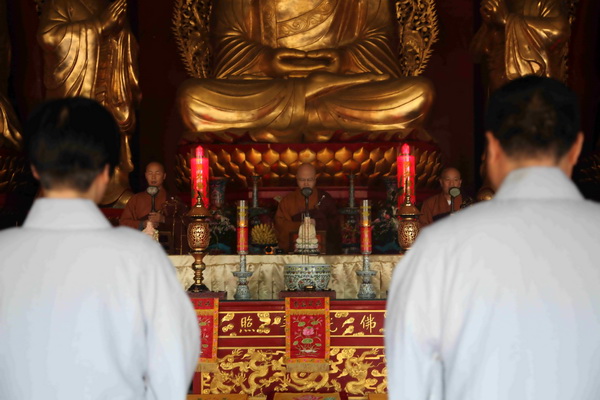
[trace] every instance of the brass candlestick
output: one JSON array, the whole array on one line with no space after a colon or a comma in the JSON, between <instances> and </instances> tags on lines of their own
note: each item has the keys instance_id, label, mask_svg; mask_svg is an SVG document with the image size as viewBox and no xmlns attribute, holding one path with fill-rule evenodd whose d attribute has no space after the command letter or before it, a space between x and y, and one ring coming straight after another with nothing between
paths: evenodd
<instances>
[{"instance_id":1,"label":"brass candlestick","mask_svg":"<svg viewBox=\"0 0 600 400\"><path fill-rule=\"evenodd\" d=\"M187 290L193 293L198 293L210 290L203 282L203 273L205 266L203 259L210 242L210 230L208 218L211 216L209 210L205 208L200 190L198 192L197 203L186 215L190 220L187 230L187 238L190 249L190 254L194 257L194 261L192 265L194 272L194 284Z\"/></svg>"},{"instance_id":2,"label":"brass candlestick","mask_svg":"<svg viewBox=\"0 0 600 400\"><path fill-rule=\"evenodd\" d=\"M409 249L415 241L420 229L420 223L418 218L420 213L417 207L413 205L410 198L411 194L409 190L405 190L403 203L400 207L398 211L399 224L398 229L398 242L401 248L405 251ZM404 187L408 189L408 179L407 179Z\"/></svg>"}]
</instances>

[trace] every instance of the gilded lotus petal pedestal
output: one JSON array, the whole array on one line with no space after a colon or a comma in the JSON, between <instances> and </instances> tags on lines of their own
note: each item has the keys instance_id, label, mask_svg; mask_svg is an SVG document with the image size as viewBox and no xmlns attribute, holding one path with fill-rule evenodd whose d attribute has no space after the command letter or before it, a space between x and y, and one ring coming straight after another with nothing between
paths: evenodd
<instances>
[{"instance_id":1,"label":"gilded lotus petal pedestal","mask_svg":"<svg viewBox=\"0 0 600 400\"><path fill-rule=\"evenodd\" d=\"M297 168L303 163L312 163L317 169L320 186L347 188L349 184L349 174L353 174L353 182L356 187L372 186L380 181L382 177L396 175L397 171L396 159L398 147L404 143L408 143L416 160L416 174L415 183L417 191L421 190L430 191L438 187L437 179L441 166L441 152L438 145L429 140L418 140L408 139L404 142L290 143L205 144L199 143L181 145L178 151L176 170L176 183L180 193L190 193L190 159L194 157L196 145L201 145L209 159L211 177L228 177L231 183L229 192L254 190L256 176L260 176L261 188L296 186L295 176Z\"/></svg>"}]
</instances>

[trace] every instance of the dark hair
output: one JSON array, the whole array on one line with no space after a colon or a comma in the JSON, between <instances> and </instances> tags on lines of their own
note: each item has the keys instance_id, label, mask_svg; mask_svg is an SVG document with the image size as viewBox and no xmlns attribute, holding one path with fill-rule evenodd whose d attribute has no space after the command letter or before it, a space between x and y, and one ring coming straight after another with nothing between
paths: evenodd
<instances>
[{"instance_id":1,"label":"dark hair","mask_svg":"<svg viewBox=\"0 0 600 400\"><path fill-rule=\"evenodd\" d=\"M573 144L580 129L580 119L578 103L576 95L563 84L551 78L530 75L511 81L493 93L490 98L487 110L485 122L487 131L491 131L499 141L503 149L510 157L519 158L523 157L528 158L544 155L549 155L558 160L564 156Z\"/></svg>"},{"instance_id":2,"label":"dark hair","mask_svg":"<svg viewBox=\"0 0 600 400\"><path fill-rule=\"evenodd\" d=\"M83 192L87 191L94 180L108 164L111 175L119 160L120 142L120 134L118 126L109 111L94 100L80 97L74 97L49 101L41 105L31 114L24 131L25 144L30 162L38 172L42 187L48 189L60 187L67 187Z\"/></svg>"}]
</instances>

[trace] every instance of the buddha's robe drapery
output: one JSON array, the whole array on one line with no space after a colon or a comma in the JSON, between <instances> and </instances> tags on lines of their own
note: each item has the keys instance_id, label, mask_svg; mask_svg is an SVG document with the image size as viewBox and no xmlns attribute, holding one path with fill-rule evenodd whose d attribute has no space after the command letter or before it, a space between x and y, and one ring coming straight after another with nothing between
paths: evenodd
<instances>
[{"instance_id":1,"label":"buddha's robe drapery","mask_svg":"<svg viewBox=\"0 0 600 400\"><path fill-rule=\"evenodd\" d=\"M308 0L294 3L294 8L285 0L221 0L215 4L213 29L214 71L212 79L190 79L180 89L179 100L183 120L191 131L187 138L209 140L202 132L228 131L247 132L255 141L288 142L304 139L308 141L327 141L335 130L351 132L398 130L419 125L430 107L433 96L433 89L427 80L418 77L402 78L397 57L398 40L390 3L386 0ZM323 49L334 49L339 67L336 72L314 72L306 76L279 76L271 71L268 57L272 49L291 48L307 52ZM380 77L387 80L373 81L375 74ZM228 140L224 134L221 139Z\"/></svg>"},{"instance_id":2,"label":"buddha's robe drapery","mask_svg":"<svg viewBox=\"0 0 600 400\"><path fill-rule=\"evenodd\" d=\"M44 82L48 98L59 98L77 96L92 97L110 110L124 133L131 133L135 125L134 105L140 98L137 65L137 44L127 24L118 29L103 31L99 19L100 14L106 7L109 1L101 0L46 0L40 19L40 25L38 33L38 40L42 48L44 57Z\"/></svg>"},{"instance_id":3,"label":"buddha's robe drapery","mask_svg":"<svg viewBox=\"0 0 600 400\"><path fill-rule=\"evenodd\" d=\"M302 223L302 214L305 209L305 199L299 188L285 196L280 202L276 212L274 221L277 233L279 247L285 251L294 251L294 244L290 242L290 233L297 233ZM313 191L309 199L309 210L311 218L315 219L317 231L327 231L326 238L327 242L326 244L327 252L330 254L338 250L339 242L339 219L334 200L327 192L318 189Z\"/></svg>"},{"instance_id":4,"label":"buddha's robe drapery","mask_svg":"<svg viewBox=\"0 0 600 400\"><path fill-rule=\"evenodd\" d=\"M564 0L505 0L509 14L505 26L499 27L485 22L476 35L473 42L473 49L479 55L486 56L490 77L490 90L496 89L506 82L528 74L551 77L560 80L566 80L566 58L570 33L570 28L567 9Z\"/></svg>"}]
</instances>

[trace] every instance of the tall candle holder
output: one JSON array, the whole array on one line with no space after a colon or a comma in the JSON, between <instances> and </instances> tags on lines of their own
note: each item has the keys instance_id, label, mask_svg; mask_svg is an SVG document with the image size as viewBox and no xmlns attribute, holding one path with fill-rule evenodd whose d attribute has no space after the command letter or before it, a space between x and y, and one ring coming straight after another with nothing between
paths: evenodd
<instances>
[{"instance_id":1,"label":"tall candle holder","mask_svg":"<svg viewBox=\"0 0 600 400\"><path fill-rule=\"evenodd\" d=\"M420 223L418 218L420 214L418 209L411 201L411 194L408 189L404 194L404 201L398 211L399 224L398 227L398 243L405 253L411 247L420 231ZM404 187L408 187L408 179L407 180Z\"/></svg>"},{"instance_id":2,"label":"tall candle holder","mask_svg":"<svg viewBox=\"0 0 600 400\"><path fill-rule=\"evenodd\" d=\"M203 261L205 254L210 242L210 230L208 218L210 217L210 212L204 205L201 192L197 191L197 197L195 206L185 215L191 220L188 225L187 230L187 238L190 249L190 253L194 259L192 266L194 273L194 283L188 290L189 292L198 293L209 291L208 287L203 283L203 272L206 266Z\"/></svg>"},{"instance_id":3,"label":"tall candle holder","mask_svg":"<svg viewBox=\"0 0 600 400\"><path fill-rule=\"evenodd\" d=\"M263 207L259 207L258 184L262 176L256 175L252 175L252 205L250 209L250 218L252 227L261 223L260 216L263 215L268 214L269 210Z\"/></svg>"},{"instance_id":4,"label":"tall candle holder","mask_svg":"<svg viewBox=\"0 0 600 400\"><path fill-rule=\"evenodd\" d=\"M359 211L355 204L355 174L349 172L348 176L349 186L349 198L348 207L345 207L338 210L339 213L344 216L345 221L344 226L346 226L354 232L356 226L357 218ZM345 254L355 254L359 252L359 243L355 242L354 234L351 234L352 240L346 243L342 242L342 247Z\"/></svg>"},{"instance_id":5,"label":"tall candle holder","mask_svg":"<svg viewBox=\"0 0 600 400\"><path fill-rule=\"evenodd\" d=\"M371 282L371 278L378 272L370 270L370 261L369 256L372 251L372 230L370 218L370 212L371 206L369 200L363 200L360 211L361 217L361 223L360 227L361 233L361 252L363 255L363 269L356 272L358 276L362 278L358 294L358 299L372 299L376 297L375 291Z\"/></svg>"},{"instance_id":6,"label":"tall candle holder","mask_svg":"<svg viewBox=\"0 0 600 400\"><path fill-rule=\"evenodd\" d=\"M247 271L246 257L248 253L248 209L246 200L240 200L237 209L237 223L238 227L237 234L237 251L240 256L240 271L234 271L233 274L238 279L238 283L234 297L235 300L250 300L251 298L247 280L254 273L251 271Z\"/></svg>"}]
</instances>

